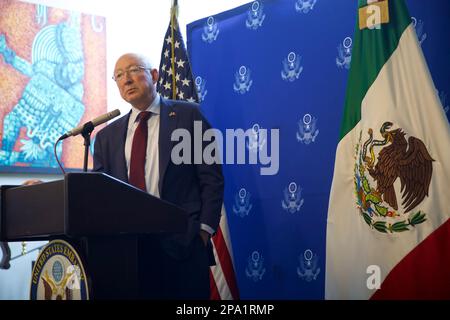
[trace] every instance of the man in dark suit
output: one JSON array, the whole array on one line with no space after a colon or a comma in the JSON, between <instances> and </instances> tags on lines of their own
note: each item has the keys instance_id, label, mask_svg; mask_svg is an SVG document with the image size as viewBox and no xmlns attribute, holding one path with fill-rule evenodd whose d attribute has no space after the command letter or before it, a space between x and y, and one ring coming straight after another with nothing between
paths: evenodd
<instances>
[{"instance_id":1,"label":"man in dark suit","mask_svg":"<svg viewBox=\"0 0 450 320\"><path fill-rule=\"evenodd\" d=\"M156 91L155 86L158 79L158 71L154 69L145 57L130 53L120 57L116 63L113 77L124 100L131 104L132 108L130 112L98 132L95 142L94 161L94 171L103 172L131 184L155 196L168 201L185 209L189 215L188 232L160 238L142 237L140 241L140 251L143 262L141 269L142 283L142 296L150 298L209 299L209 267L214 261L210 237L218 228L223 198L224 182L220 164L188 163L174 164L171 158L172 149L175 143L171 139L172 132L176 129L184 129L191 133L193 141L194 121L201 121L203 131L211 127L200 112L197 104L163 99ZM146 284L159 288L158 296L147 296L145 290ZM153 263L156 255L159 264ZM192 147L191 160L194 156Z\"/></svg>"}]
</instances>

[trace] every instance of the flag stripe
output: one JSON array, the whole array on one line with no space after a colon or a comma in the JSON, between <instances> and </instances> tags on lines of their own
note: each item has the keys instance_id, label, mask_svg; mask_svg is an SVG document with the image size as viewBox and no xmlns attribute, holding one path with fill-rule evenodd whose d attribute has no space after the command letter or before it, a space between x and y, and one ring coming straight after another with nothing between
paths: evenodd
<instances>
[{"instance_id":1,"label":"flag stripe","mask_svg":"<svg viewBox=\"0 0 450 320\"><path fill-rule=\"evenodd\" d=\"M239 299L239 295L237 285L235 280L236 278L232 262L232 259L221 228L220 227L215 236L212 238L217 256L216 261L219 261L226 284L230 290L231 294L234 299Z\"/></svg>"},{"instance_id":2,"label":"flag stripe","mask_svg":"<svg viewBox=\"0 0 450 320\"><path fill-rule=\"evenodd\" d=\"M449 239L450 229L450 219L430 235L412 251L402 259L388 275L382 284L380 289L370 298L374 300L395 299L449 299L450 295L450 272L448 268L450 265L450 243Z\"/></svg>"},{"instance_id":3,"label":"flag stripe","mask_svg":"<svg viewBox=\"0 0 450 320\"><path fill-rule=\"evenodd\" d=\"M217 293L211 292L211 300L233 300L233 297L229 287L225 278L224 271L222 267L221 263L218 257L217 251L215 247L213 242L215 261L216 259L216 266L211 266L210 270L214 281L214 286L216 287Z\"/></svg>"},{"instance_id":4,"label":"flag stripe","mask_svg":"<svg viewBox=\"0 0 450 320\"><path fill-rule=\"evenodd\" d=\"M391 21L387 24L382 24L380 29L367 29L359 30L359 25L358 21L356 22L351 61L351 67L348 80L345 105L340 134L340 140L361 120L361 104L364 97L384 65L398 46L399 40L404 31L411 22L407 8L403 1L389 0L389 12L395 12L396 14L390 16Z\"/></svg>"},{"instance_id":5,"label":"flag stripe","mask_svg":"<svg viewBox=\"0 0 450 320\"><path fill-rule=\"evenodd\" d=\"M213 300L219 300L221 299L216 283L216 281L213 274L212 268L211 267L209 271L210 279L210 299Z\"/></svg>"}]
</instances>

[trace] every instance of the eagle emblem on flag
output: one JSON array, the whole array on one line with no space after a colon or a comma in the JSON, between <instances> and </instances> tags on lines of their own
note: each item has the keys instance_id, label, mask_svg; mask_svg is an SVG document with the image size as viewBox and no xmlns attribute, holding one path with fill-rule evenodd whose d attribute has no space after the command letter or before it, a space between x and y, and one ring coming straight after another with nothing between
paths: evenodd
<instances>
[{"instance_id":1,"label":"eagle emblem on flag","mask_svg":"<svg viewBox=\"0 0 450 320\"><path fill-rule=\"evenodd\" d=\"M405 140L406 132L400 128L392 130L393 122L384 122L380 129L382 140L374 139L373 128L368 128L367 139L362 143L362 130L360 133L359 142L356 148L356 158L354 183L358 207L366 223L374 229L384 233L390 233L406 231L426 220L426 214L419 210L413 210L428 196L432 173L432 164L433 160L422 140L412 136ZM396 191L394 184L398 179L400 183L400 192ZM401 203L397 199L401 195ZM406 213L410 215L405 218Z\"/></svg>"}]
</instances>

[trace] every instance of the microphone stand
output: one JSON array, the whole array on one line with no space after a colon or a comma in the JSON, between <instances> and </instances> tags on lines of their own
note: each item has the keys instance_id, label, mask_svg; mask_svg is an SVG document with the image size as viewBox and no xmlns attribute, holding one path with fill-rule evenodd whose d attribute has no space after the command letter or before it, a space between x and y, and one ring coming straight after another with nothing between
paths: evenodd
<instances>
[{"instance_id":1,"label":"microphone stand","mask_svg":"<svg viewBox=\"0 0 450 320\"><path fill-rule=\"evenodd\" d=\"M83 136L84 140L84 147L85 145L84 152L84 157L83 172L87 172L88 162L88 156L90 144L90 138L91 134L94 129L94 124L90 121L86 123L85 123L82 130L81 135Z\"/></svg>"}]
</instances>

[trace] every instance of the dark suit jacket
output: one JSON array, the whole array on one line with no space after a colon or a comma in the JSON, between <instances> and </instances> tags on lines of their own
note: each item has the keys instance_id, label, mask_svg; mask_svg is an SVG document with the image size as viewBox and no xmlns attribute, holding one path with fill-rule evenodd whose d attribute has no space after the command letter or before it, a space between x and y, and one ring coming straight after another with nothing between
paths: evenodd
<instances>
[{"instance_id":1,"label":"dark suit jacket","mask_svg":"<svg viewBox=\"0 0 450 320\"><path fill-rule=\"evenodd\" d=\"M194 152L193 146L194 140L194 121L202 121L202 127L203 131L211 127L200 112L197 104L178 101L168 100L161 98L159 138L159 187L160 197L185 209L189 215L189 221L188 230L185 234L173 236L163 241L163 245L172 256L182 258L187 255L193 239L199 232L201 223L205 224L217 231L223 199L224 183L221 165L193 164ZM94 171L103 172L128 183L126 163L124 150L130 112L98 132L95 139L94 160ZM191 135L192 158L190 164L175 165L171 160L172 147L179 142L171 142L171 133L178 128L183 128L189 131Z\"/></svg>"}]
</instances>

